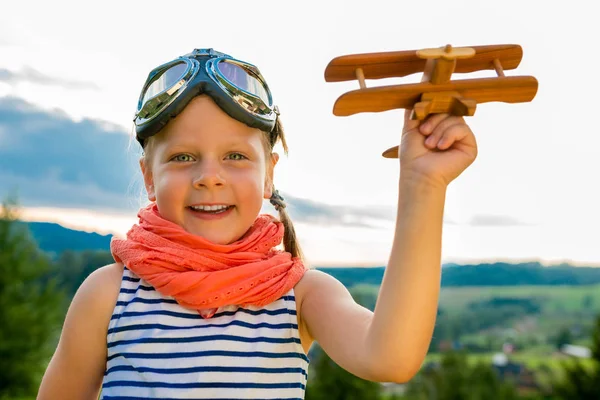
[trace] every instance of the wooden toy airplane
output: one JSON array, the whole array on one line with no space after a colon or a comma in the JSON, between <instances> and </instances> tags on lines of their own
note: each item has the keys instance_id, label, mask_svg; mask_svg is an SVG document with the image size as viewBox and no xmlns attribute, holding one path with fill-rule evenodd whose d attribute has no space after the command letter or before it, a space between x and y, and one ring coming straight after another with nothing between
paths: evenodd
<instances>
[{"instance_id":1,"label":"wooden toy airplane","mask_svg":"<svg viewBox=\"0 0 600 400\"><path fill-rule=\"evenodd\" d=\"M510 103L531 102L537 93L538 81L532 76L505 77L504 70L516 69L522 58L523 52L521 46L509 44L452 48L451 44L441 48L405 51L347 55L335 58L326 66L325 77L326 82L337 82L357 79L361 89L348 92L340 96L334 104L333 114L337 116L347 116L362 112L380 112L399 108L412 109L411 118L421 120L430 114L445 113L461 116L473 116L478 103L497 101ZM423 71L421 83L396 85L367 88L364 80L406 76ZM466 73L487 69L496 71L497 77L460 80L451 80L453 72ZM387 158L398 158L398 145L385 151L382 155Z\"/></svg>"}]
</instances>

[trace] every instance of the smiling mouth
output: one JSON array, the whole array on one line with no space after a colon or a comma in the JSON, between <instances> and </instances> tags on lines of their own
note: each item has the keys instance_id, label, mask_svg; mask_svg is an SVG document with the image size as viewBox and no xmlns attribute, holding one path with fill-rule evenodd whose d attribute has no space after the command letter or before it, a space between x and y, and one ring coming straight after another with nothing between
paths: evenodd
<instances>
[{"instance_id":1,"label":"smiling mouth","mask_svg":"<svg viewBox=\"0 0 600 400\"><path fill-rule=\"evenodd\" d=\"M221 206L188 206L189 209L195 212L201 213L204 214L220 214L230 210L234 207L233 205L227 206L223 205Z\"/></svg>"}]
</instances>

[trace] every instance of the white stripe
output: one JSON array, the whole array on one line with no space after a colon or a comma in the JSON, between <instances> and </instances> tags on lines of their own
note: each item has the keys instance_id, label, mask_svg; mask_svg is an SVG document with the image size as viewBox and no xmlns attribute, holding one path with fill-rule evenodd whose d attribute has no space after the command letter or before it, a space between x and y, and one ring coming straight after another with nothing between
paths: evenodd
<instances>
[{"instance_id":1,"label":"white stripe","mask_svg":"<svg viewBox=\"0 0 600 400\"><path fill-rule=\"evenodd\" d=\"M135 398L154 399L170 398L189 399L212 399L216 400L221 399L246 399L250 400L257 399L304 398L303 392L299 389L279 389L275 390L255 389L225 389L203 390L179 390L159 388L146 388L124 387L114 391L106 388L101 395L122 396L130 396Z\"/></svg>"},{"instance_id":2,"label":"white stripe","mask_svg":"<svg viewBox=\"0 0 600 400\"><path fill-rule=\"evenodd\" d=\"M225 374L221 372L195 372L179 374L168 374L149 372L144 372L144 376L149 380L154 381L167 381L171 383L184 382L222 382ZM296 382L297 378L296 373L262 373L240 372L227 372L227 381L239 382L262 383L271 383ZM135 381L139 380L139 373L132 371L119 371L118 380L128 380Z\"/></svg>"}]
</instances>

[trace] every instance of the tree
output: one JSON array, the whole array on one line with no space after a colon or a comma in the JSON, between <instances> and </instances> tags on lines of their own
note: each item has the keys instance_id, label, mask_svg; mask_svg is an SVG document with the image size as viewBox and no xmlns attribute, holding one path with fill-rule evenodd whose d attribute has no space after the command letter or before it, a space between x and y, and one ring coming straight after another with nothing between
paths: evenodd
<instances>
[{"instance_id":1,"label":"tree","mask_svg":"<svg viewBox=\"0 0 600 400\"><path fill-rule=\"evenodd\" d=\"M65 308L65 297L57 288L52 276L52 265L49 259L41 253L23 225L18 226L16 222L18 214L15 209L15 201L7 200L0 211L0 399L35 397L44 370L55 346Z\"/></svg>"},{"instance_id":2,"label":"tree","mask_svg":"<svg viewBox=\"0 0 600 400\"><path fill-rule=\"evenodd\" d=\"M372 311L374 311L377 300L378 294L378 289L373 287L372 285L355 285L349 289L350 292L355 302Z\"/></svg>"},{"instance_id":3,"label":"tree","mask_svg":"<svg viewBox=\"0 0 600 400\"><path fill-rule=\"evenodd\" d=\"M566 327L563 327L559 332L555 340L555 343L557 350L561 350L564 345L571 344L573 341L572 335L570 329Z\"/></svg>"},{"instance_id":4,"label":"tree","mask_svg":"<svg viewBox=\"0 0 600 400\"><path fill-rule=\"evenodd\" d=\"M575 359L568 363L563 363L564 375L564 379L554 386L554 391L557 396L562 399L581 399L583 400L600 399L600 315L595 319L594 329L592 333L592 357L590 366L583 365L579 359Z\"/></svg>"},{"instance_id":5,"label":"tree","mask_svg":"<svg viewBox=\"0 0 600 400\"><path fill-rule=\"evenodd\" d=\"M360 400L369 399L375 400L381 398L382 387L379 383L364 380L346 371L340 367L328 357L326 353L317 346L312 352L315 366L311 374L305 397L306 400Z\"/></svg>"},{"instance_id":6,"label":"tree","mask_svg":"<svg viewBox=\"0 0 600 400\"><path fill-rule=\"evenodd\" d=\"M85 279L93 272L97 269L105 265L113 263L114 259L109 251L91 250L87 250L78 252L70 250L65 250L60 255L55 263L57 271L57 277L60 283L61 288L65 290L68 297L72 298Z\"/></svg>"},{"instance_id":7,"label":"tree","mask_svg":"<svg viewBox=\"0 0 600 400\"><path fill-rule=\"evenodd\" d=\"M421 400L481 400L488 399L511 400L518 398L514 386L509 383L501 382L497 375L490 365L481 363L473 366L469 365L466 353L446 352L438 365L431 364L424 367L418 375L409 382L406 393L408 399Z\"/></svg>"}]
</instances>

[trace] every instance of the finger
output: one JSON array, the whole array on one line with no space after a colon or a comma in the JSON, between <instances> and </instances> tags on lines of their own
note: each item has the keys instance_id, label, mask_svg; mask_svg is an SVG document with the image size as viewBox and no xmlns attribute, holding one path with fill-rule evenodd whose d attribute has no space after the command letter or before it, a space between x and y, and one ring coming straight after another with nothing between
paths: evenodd
<instances>
[{"instance_id":1,"label":"finger","mask_svg":"<svg viewBox=\"0 0 600 400\"><path fill-rule=\"evenodd\" d=\"M452 146L455 143L464 139L469 133L470 129L464 122L460 122L445 128L443 135L440 139L437 144L437 148L441 150L445 150Z\"/></svg>"},{"instance_id":2,"label":"finger","mask_svg":"<svg viewBox=\"0 0 600 400\"><path fill-rule=\"evenodd\" d=\"M445 129L452 125L460 122L461 118L455 116L451 116L447 114L443 114L445 115L437 117L433 120L427 122L432 122L433 130L429 135L425 141L425 146L431 149L436 148L439 141L444 134Z\"/></svg>"},{"instance_id":3,"label":"finger","mask_svg":"<svg viewBox=\"0 0 600 400\"><path fill-rule=\"evenodd\" d=\"M441 118L437 120L437 124L434 128L432 133L429 136L425 143L427 147L433 148L437 146L437 144L443 135L445 130L451 126L458 123L464 123L464 118L457 116L446 115L446 118Z\"/></svg>"},{"instance_id":4,"label":"finger","mask_svg":"<svg viewBox=\"0 0 600 400\"><path fill-rule=\"evenodd\" d=\"M445 130L449 127L458 123L465 123L464 118L460 116L446 115L447 117L438 121L437 125L433 128L433 133L437 135L443 135L444 130Z\"/></svg>"},{"instance_id":5,"label":"finger","mask_svg":"<svg viewBox=\"0 0 600 400\"><path fill-rule=\"evenodd\" d=\"M420 125L420 132L426 136L432 133L439 124L445 119L449 117L449 114L445 113L440 114L433 114L429 115L425 121Z\"/></svg>"}]
</instances>

